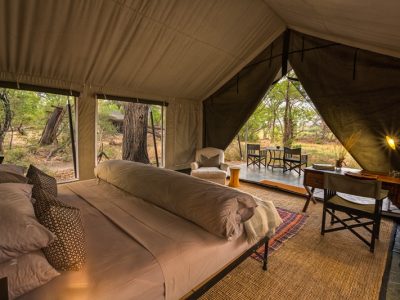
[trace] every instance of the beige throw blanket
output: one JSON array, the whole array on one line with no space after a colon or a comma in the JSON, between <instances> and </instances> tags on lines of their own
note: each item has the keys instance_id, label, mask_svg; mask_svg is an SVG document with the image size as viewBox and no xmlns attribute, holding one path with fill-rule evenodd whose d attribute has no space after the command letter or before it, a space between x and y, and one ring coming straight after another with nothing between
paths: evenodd
<instances>
[{"instance_id":1,"label":"beige throw blanket","mask_svg":"<svg viewBox=\"0 0 400 300\"><path fill-rule=\"evenodd\" d=\"M267 235L270 237L275 233L275 229L283 222L279 215L274 205L271 201L265 201L258 198L254 197L258 205L255 210L253 217L244 223L244 226L247 237L247 241L251 244L255 243Z\"/></svg>"}]
</instances>

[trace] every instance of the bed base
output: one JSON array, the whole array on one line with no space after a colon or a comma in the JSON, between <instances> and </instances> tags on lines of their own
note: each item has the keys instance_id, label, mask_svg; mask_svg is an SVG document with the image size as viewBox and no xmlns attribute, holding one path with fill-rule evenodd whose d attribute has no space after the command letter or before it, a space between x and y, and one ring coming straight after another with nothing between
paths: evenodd
<instances>
[{"instance_id":1,"label":"bed base","mask_svg":"<svg viewBox=\"0 0 400 300\"><path fill-rule=\"evenodd\" d=\"M267 272L268 256L268 246L269 238L270 237L266 236L255 244L236 259L219 272L197 289L193 293L185 298L189 300L197 299L222 279L230 272L234 269L248 257L253 254L257 255L262 261L262 269ZM265 246L265 250L264 255L259 254L257 251L263 244Z\"/></svg>"}]
</instances>

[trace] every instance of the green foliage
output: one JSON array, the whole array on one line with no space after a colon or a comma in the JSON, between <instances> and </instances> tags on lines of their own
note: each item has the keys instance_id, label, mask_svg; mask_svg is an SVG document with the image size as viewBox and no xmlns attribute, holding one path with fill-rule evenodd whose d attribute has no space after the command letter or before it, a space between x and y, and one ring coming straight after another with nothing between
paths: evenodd
<instances>
[{"instance_id":1,"label":"green foliage","mask_svg":"<svg viewBox=\"0 0 400 300\"><path fill-rule=\"evenodd\" d=\"M158 105L151 105L151 110L153 114L154 124L156 126L160 126L161 128L161 113L162 107Z\"/></svg>"},{"instance_id":2,"label":"green foliage","mask_svg":"<svg viewBox=\"0 0 400 300\"><path fill-rule=\"evenodd\" d=\"M250 142L256 142L262 139L267 139L274 144L281 144L283 135L284 125L284 118L287 90L289 86L290 106L291 104L290 119L294 130L293 134L294 138L301 136L310 121L319 116L316 113L314 109L296 86L291 83L288 86L288 80L285 77L271 88L262 100L252 115L240 131L239 133L241 140L245 140L247 131L247 140Z\"/></svg>"},{"instance_id":3,"label":"green foliage","mask_svg":"<svg viewBox=\"0 0 400 300\"><path fill-rule=\"evenodd\" d=\"M7 151L6 156L7 162L14 163L21 163L25 158L28 152L28 149L21 147L22 148L18 148L12 149Z\"/></svg>"},{"instance_id":4,"label":"green foliage","mask_svg":"<svg viewBox=\"0 0 400 300\"><path fill-rule=\"evenodd\" d=\"M117 133L117 129L110 120L110 115L114 113L119 114L124 114L123 104L118 102L119 101L107 100L102 100L98 101L98 124L100 132L99 133L101 136L102 134L109 135L114 135Z\"/></svg>"}]
</instances>

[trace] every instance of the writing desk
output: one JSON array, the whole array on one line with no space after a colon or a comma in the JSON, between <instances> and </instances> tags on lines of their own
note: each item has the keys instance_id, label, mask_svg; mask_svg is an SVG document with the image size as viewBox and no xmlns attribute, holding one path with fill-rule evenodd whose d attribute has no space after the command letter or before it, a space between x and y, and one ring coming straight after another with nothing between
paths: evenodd
<instances>
[{"instance_id":1,"label":"writing desk","mask_svg":"<svg viewBox=\"0 0 400 300\"><path fill-rule=\"evenodd\" d=\"M317 203L313 195L315 189L324 189L324 173L339 174L345 176L345 172L360 172L360 174L371 175L377 176L377 180L382 182L382 189L388 190L388 197L396 206L400 207L400 178L391 177L385 174L371 172L369 171L356 169L346 168L342 168L339 170L332 171L322 170L317 170L312 167L308 167L304 169L304 177L303 184L308 194L306 202L303 208L303 212L307 212L306 211L311 200L315 203Z\"/></svg>"}]
</instances>

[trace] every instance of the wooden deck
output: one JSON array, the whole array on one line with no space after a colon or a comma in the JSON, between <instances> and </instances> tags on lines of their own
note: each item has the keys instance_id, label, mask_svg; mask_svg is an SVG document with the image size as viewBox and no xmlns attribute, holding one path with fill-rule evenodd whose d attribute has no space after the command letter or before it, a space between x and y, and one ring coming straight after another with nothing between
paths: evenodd
<instances>
[{"instance_id":1,"label":"wooden deck","mask_svg":"<svg viewBox=\"0 0 400 300\"><path fill-rule=\"evenodd\" d=\"M294 171L284 173L282 169L273 169L269 167L263 167L251 166L247 167L246 163L228 163L228 164L240 166L240 180L246 182L255 183L266 187L273 188L305 197L306 193L303 184L303 172L300 176ZM385 198L383 205L383 209L384 215L396 218L400 218L400 210ZM323 199L323 190L316 190L314 193L315 198L321 200Z\"/></svg>"},{"instance_id":2,"label":"wooden deck","mask_svg":"<svg viewBox=\"0 0 400 300\"><path fill-rule=\"evenodd\" d=\"M240 172L240 180L247 182L255 183L266 186L275 188L289 192L301 195L305 195L305 191L303 185L303 173L299 176L295 171L289 172L290 171L283 173L283 169L274 169L263 167L259 168L256 166L251 166L247 167L246 163L239 164L241 169Z\"/></svg>"}]
</instances>

